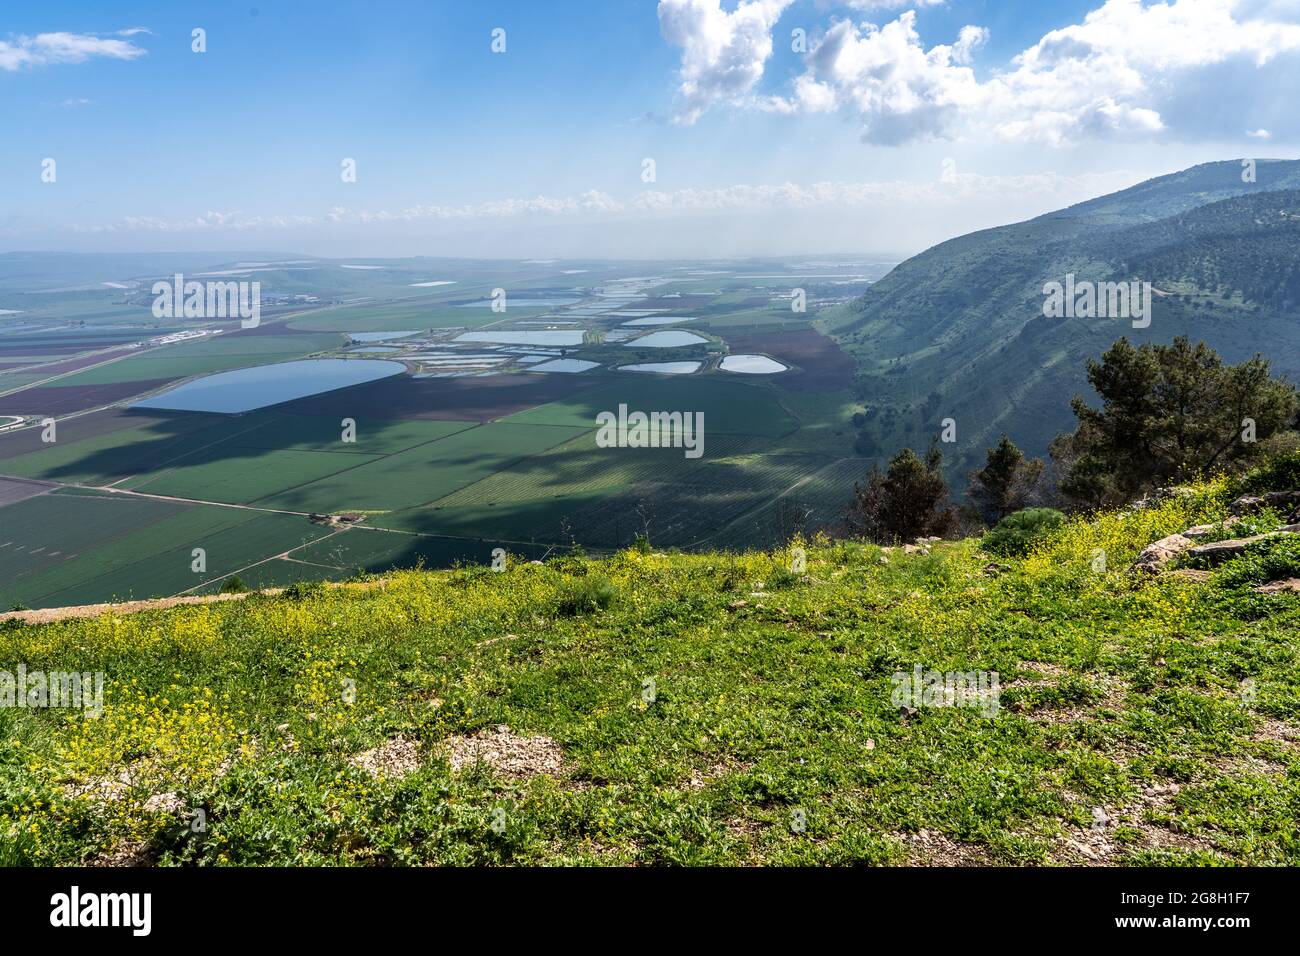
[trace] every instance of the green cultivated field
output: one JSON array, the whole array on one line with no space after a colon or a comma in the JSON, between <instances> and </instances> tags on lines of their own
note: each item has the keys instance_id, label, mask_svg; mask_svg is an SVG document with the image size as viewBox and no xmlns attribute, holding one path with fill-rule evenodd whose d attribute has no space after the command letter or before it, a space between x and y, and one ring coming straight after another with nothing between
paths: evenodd
<instances>
[{"instance_id":1,"label":"green cultivated field","mask_svg":"<svg viewBox=\"0 0 1300 956\"><path fill-rule=\"evenodd\" d=\"M185 462L146 479L128 482L130 488L143 493L231 503L250 503L290 488L302 486L378 460L374 457L343 452L256 449L234 446L228 443L187 458Z\"/></svg>"},{"instance_id":2,"label":"green cultivated field","mask_svg":"<svg viewBox=\"0 0 1300 956\"><path fill-rule=\"evenodd\" d=\"M114 536L99 535L81 551L63 553L58 559L6 580L2 600L32 606L57 606L146 597L166 596L223 578L247 566L319 538L329 531L300 517L218 507L177 505L108 494L49 494L4 508L6 539L12 527L25 529L25 535L11 540L30 549L52 541L77 540L77 527L98 523L110 527ZM191 570L192 549L203 548L207 554L207 573L197 574Z\"/></svg>"},{"instance_id":3,"label":"green cultivated field","mask_svg":"<svg viewBox=\"0 0 1300 956\"><path fill-rule=\"evenodd\" d=\"M741 382L691 376L673 377L641 376L636 373L615 373L621 377L606 385L586 391L572 397L518 413L503 420L516 423L595 427L597 415L605 410L616 414L621 402L631 410L703 411L706 437L711 433L730 433L776 437L792 432L800 423L782 405L775 391L768 387Z\"/></svg>"},{"instance_id":4,"label":"green cultivated field","mask_svg":"<svg viewBox=\"0 0 1300 956\"><path fill-rule=\"evenodd\" d=\"M494 313L489 307L464 307L448 306L442 301L424 302L400 302L391 304L346 306L318 311L290 322L289 327L296 330L343 332L418 330L459 327L477 327L496 323L506 319L526 318L547 313L546 307L507 307L507 313ZM491 286L471 291L458 290L456 298L471 299L489 295Z\"/></svg>"},{"instance_id":5,"label":"green cultivated field","mask_svg":"<svg viewBox=\"0 0 1300 956\"><path fill-rule=\"evenodd\" d=\"M749 436L719 435L705 441L706 457L688 460L681 449L599 448L593 430L432 502L429 506L376 518L377 525L415 531L519 539L523 530L544 540L569 542L571 535L590 544L609 547L613 541L591 539L594 528L586 522L573 522L568 536L560 526L566 517L578 515L610 496L655 483L662 485L663 495L696 495L702 488L719 487L727 471L753 464L753 454L743 458L734 457L762 446L762 441ZM745 479L761 487L768 476L749 469ZM635 505L627 508L625 527L631 529L636 525Z\"/></svg>"},{"instance_id":6,"label":"green cultivated field","mask_svg":"<svg viewBox=\"0 0 1300 956\"><path fill-rule=\"evenodd\" d=\"M480 425L459 431L437 441L399 452L383 459L258 501L260 505L295 510L328 510L391 511L432 501L504 467L521 458L561 443L582 431L578 428L544 427L499 422Z\"/></svg>"},{"instance_id":7,"label":"green cultivated field","mask_svg":"<svg viewBox=\"0 0 1300 956\"><path fill-rule=\"evenodd\" d=\"M148 471L165 463L182 457L238 431L243 423L236 419L199 414L167 418L142 427L124 428L70 442L57 442L42 449L0 461L0 471L9 475L74 483L105 485Z\"/></svg>"},{"instance_id":8,"label":"green cultivated field","mask_svg":"<svg viewBox=\"0 0 1300 956\"><path fill-rule=\"evenodd\" d=\"M338 419L287 415L264 411L235 416L180 413L139 428L123 429L65 444L57 444L3 461L0 472L14 476L99 485L122 483L123 487L138 488L180 468L203 486L257 467L258 460L273 452L332 452L348 456L336 470L356 466L355 457L374 459L472 427L467 422L360 420L354 444L341 442L342 428ZM258 482L274 481L272 473L255 477ZM291 487L288 482L261 495ZM180 493L148 488L149 493Z\"/></svg>"},{"instance_id":9,"label":"green cultivated field","mask_svg":"<svg viewBox=\"0 0 1300 956\"><path fill-rule=\"evenodd\" d=\"M22 577L39 576L45 568L63 565L85 553L130 536L177 513L182 506L162 502L124 497L106 498L44 494L4 507L0 516L0 603L11 604L17 599L12 591Z\"/></svg>"},{"instance_id":10,"label":"green cultivated field","mask_svg":"<svg viewBox=\"0 0 1300 956\"><path fill-rule=\"evenodd\" d=\"M284 361L335 348L344 342L341 336L326 334L276 335L267 334L237 337L225 335L153 349L58 379L46 387L60 387L111 384L188 376Z\"/></svg>"}]
</instances>

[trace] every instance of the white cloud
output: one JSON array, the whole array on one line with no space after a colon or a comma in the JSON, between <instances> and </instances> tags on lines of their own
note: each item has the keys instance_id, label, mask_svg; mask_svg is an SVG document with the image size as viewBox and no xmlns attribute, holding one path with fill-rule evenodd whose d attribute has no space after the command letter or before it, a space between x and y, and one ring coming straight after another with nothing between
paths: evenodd
<instances>
[{"instance_id":1,"label":"white cloud","mask_svg":"<svg viewBox=\"0 0 1300 956\"><path fill-rule=\"evenodd\" d=\"M692 125L713 104L742 102L761 78L766 62L772 54L772 27L793 0L743 0L731 13L722 9L722 0L659 0L658 15L661 34L666 41L682 48L679 92L682 99L674 120L683 125Z\"/></svg>"},{"instance_id":2,"label":"white cloud","mask_svg":"<svg viewBox=\"0 0 1300 956\"><path fill-rule=\"evenodd\" d=\"M907 11L883 27L841 20L833 25L805 58L807 69L795 82L794 101L801 109L818 112L850 108L864 120L864 138L881 143L897 143L917 138L952 136L957 120L980 104L981 90L969 62L974 50L984 42L988 33L979 27L964 27L955 45L938 45L925 51L915 29L916 12Z\"/></svg>"},{"instance_id":3,"label":"white cloud","mask_svg":"<svg viewBox=\"0 0 1300 956\"><path fill-rule=\"evenodd\" d=\"M1167 129L1162 109L1171 101L1181 81L1218 67L1257 69L1300 49L1300 4L1293 0L1108 0L1077 23L1050 32L982 81L973 68L976 53L990 35L984 27L965 25L952 44L923 45L912 9L882 26L845 20L834 22L804 58L805 69L784 96L745 97L757 84L771 47L771 36L756 37L757 21L751 22L742 48L749 51L743 80L725 89L719 80L688 86L688 77L711 77L706 65L727 60L691 54L694 49L719 49L720 37L734 37L730 16L717 9L717 0L676 0L671 6L696 11L700 16L678 18L669 40L683 46L683 93L691 122L712 102L738 102L771 112L785 113L845 111L859 116L866 141L892 145L918 139L949 139L984 134L1007 140L1060 144L1085 138L1153 135ZM849 5L860 8L897 5L864 0ZM717 73L735 78L738 72L723 67Z\"/></svg>"},{"instance_id":4,"label":"white cloud","mask_svg":"<svg viewBox=\"0 0 1300 956\"><path fill-rule=\"evenodd\" d=\"M351 209L335 205L320 216L290 215L248 215L238 211L208 211L198 216L171 220L148 216L129 216L113 224L75 226L79 232L185 232L223 230L241 231L327 225L479 221L530 218L595 220L606 218L651 217L705 213L860 208L871 206L959 206L972 200L1040 196L1049 202L1065 195L1087 197L1130 185L1140 177L1124 170L1074 176L1051 173L1016 175L959 174L943 179L938 168L931 179L842 182L739 184L718 188L689 188L670 191L646 190L620 198L595 190L568 197L509 198L459 206L422 204L395 211Z\"/></svg>"},{"instance_id":5,"label":"white cloud","mask_svg":"<svg viewBox=\"0 0 1300 956\"><path fill-rule=\"evenodd\" d=\"M1261 128L1252 131L1248 131L1247 135L1252 138L1263 140L1267 140L1271 138L1271 134L1269 130Z\"/></svg>"},{"instance_id":6,"label":"white cloud","mask_svg":"<svg viewBox=\"0 0 1300 956\"><path fill-rule=\"evenodd\" d=\"M61 32L50 32L30 36L22 35L9 40L0 40L0 69L12 72L24 68L53 64L80 63L95 57L104 57L123 60L132 60L144 55L146 51L126 40L105 38L92 35ZM124 30L123 35L132 35Z\"/></svg>"},{"instance_id":7,"label":"white cloud","mask_svg":"<svg viewBox=\"0 0 1300 956\"><path fill-rule=\"evenodd\" d=\"M917 9L944 5L947 0L848 0L847 6L852 9L863 11L898 9L905 7L917 8Z\"/></svg>"}]
</instances>

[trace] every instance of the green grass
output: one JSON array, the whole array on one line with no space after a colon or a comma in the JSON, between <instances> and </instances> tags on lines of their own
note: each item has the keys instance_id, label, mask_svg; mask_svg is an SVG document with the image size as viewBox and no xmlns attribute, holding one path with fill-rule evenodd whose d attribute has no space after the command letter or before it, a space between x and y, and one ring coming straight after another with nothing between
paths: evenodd
<instances>
[{"instance_id":1,"label":"green grass","mask_svg":"<svg viewBox=\"0 0 1300 956\"><path fill-rule=\"evenodd\" d=\"M103 670L107 683L104 716L0 708L0 857L15 864L81 864L126 847L162 865L650 864L895 864L928 860L909 837L926 829L941 858L1005 864L1300 864L1300 603L1294 595L1261 596L1226 581L1231 562L1207 584L1130 573L1129 563L1149 540L1224 515L1225 488L1212 486L1154 509L1072 520L993 577L974 541L941 545L928 555L906 555L856 543L806 543L806 574L792 571L793 552L683 555L628 550L601 562L572 555L537 565L400 573L373 587L298 585L287 595L105 618L0 627L0 668ZM999 673L1002 705L994 717L963 706L922 706L908 713L891 701L894 675L913 668ZM447 754L461 739L502 725L520 737L548 737L563 758L558 773L514 776L484 763L453 769ZM377 777L352 762L358 754L400 739L418 760L412 772ZM77 790L124 774L129 786L114 800ZM207 828L196 834L181 814L202 808ZM1103 834L1089 830L1095 807L1112 821ZM146 801L157 793L174 796L178 812ZM1095 860L1078 856L1079 844L1097 847Z\"/></svg>"}]
</instances>

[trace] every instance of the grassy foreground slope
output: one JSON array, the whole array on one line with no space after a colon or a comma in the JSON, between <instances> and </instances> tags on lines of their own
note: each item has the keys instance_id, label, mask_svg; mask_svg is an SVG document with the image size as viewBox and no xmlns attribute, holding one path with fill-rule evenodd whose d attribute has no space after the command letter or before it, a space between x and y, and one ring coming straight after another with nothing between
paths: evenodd
<instances>
[{"instance_id":1,"label":"grassy foreground slope","mask_svg":"<svg viewBox=\"0 0 1300 956\"><path fill-rule=\"evenodd\" d=\"M1128 569L1139 550L1158 537L1225 516L1226 485L1210 484L1153 508L1070 522L1027 558L993 566L972 540L909 555L858 543L808 543L806 575L790 572L790 552L686 555L626 551L601 562L571 556L547 563L399 573L380 582L45 625L0 624L0 669L105 671L104 715L0 708L0 863L147 862L163 864L872 864L933 863L1300 864L1300 597L1252 591L1251 557L1228 562L1202 583L1170 575L1140 576ZM995 717L961 705L901 711L891 702L891 675L918 665L943 671L997 670L1002 704Z\"/></svg>"}]
</instances>

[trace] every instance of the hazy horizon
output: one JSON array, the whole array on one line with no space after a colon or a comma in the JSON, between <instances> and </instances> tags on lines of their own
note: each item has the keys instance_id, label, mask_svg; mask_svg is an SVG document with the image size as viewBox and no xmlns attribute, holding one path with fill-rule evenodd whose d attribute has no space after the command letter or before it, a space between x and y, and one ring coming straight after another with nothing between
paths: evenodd
<instances>
[{"instance_id":1,"label":"hazy horizon","mask_svg":"<svg viewBox=\"0 0 1300 956\"><path fill-rule=\"evenodd\" d=\"M1300 154L1300 126L1283 91L1300 81L1300 5L1290 0L1210 0L1008 3L865 0L642 0L624 5L576 2L559 15L524 3L473 7L398 2L375 11L348 7L316 19L307 4L198 13L131 1L109 12L72 0L9 13L0 41L0 67L11 127L25 131L0 161L0 251L119 251L277 248L320 256L651 259L837 254L904 257L952 237L1033 216L1210 160Z\"/></svg>"}]
</instances>

